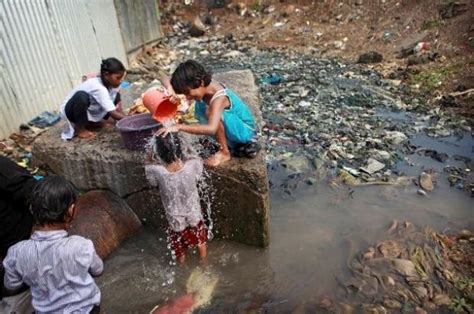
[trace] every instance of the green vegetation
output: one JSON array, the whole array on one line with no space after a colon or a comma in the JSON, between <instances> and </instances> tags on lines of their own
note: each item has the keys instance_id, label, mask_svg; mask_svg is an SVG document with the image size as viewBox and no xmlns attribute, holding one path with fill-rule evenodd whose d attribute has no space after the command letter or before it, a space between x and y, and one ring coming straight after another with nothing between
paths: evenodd
<instances>
[{"instance_id":1,"label":"green vegetation","mask_svg":"<svg viewBox=\"0 0 474 314\"><path fill-rule=\"evenodd\" d=\"M263 6L264 8L262 1L255 1L250 7L251 10L255 12L259 12L263 11Z\"/></svg>"},{"instance_id":2,"label":"green vegetation","mask_svg":"<svg viewBox=\"0 0 474 314\"><path fill-rule=\"evenodd\" d=\"M446 78L461 71L465 65L464 63L459 63L451 65L437 68L424 70L419 73L412 76L411 81L412 84L418 84L422 90L431 91L442 85Z\"/></svg>"},{"instance_id":3,"label":"green vegetation","mask_svg":"<svg viewBox=\"0 0 474 314\"><path fill-rule=\"evenodd\" d=\"M469 303L468 304L464 298L456 297L455 298L454 297L449 305L449 309L450 309L455 313L471 313L474 311L471 305Z\"/></svg>"},{"instance_id":4,"label":"green vegetation","mask_svg":"<svg viewBox=\"0 0 474 314\"><path fill-rule=\"evenodd\" d=\"M444 22L439 20L426 20L428 21L424 21L421 27L421 29L422 31L431 29L440 27L440 26L444 25Z\"/></svg>"}]
</instances>

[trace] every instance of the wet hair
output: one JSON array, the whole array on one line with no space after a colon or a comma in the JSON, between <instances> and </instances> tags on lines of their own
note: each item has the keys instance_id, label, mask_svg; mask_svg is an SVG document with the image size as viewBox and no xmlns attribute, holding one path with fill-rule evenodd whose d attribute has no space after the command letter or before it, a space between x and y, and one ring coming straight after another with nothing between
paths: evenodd
<instances>
[{"instance_id":1,"label":"wet hair","mask_svg":"<svg viewBox=\"0 0 474 314\"><path fill-rule=\"evenodd\" d=\"M31 210L35 224L40 225L59 223L64 223L67 216L69 207L77 201L77 192L75 186L67 180L59 176L52 175L45 178L37 184L32 193Z\"/></svg>"},{"instance_id":2,"label":"wet hair","mask_svg":"<svg viewBox=\"0 0 474 314\"><path fill-rule=\"evenodd\" d=\"M185 62L180 64L173 73L171 79L171 84L174 90L178 94L185 94L189 89L193 89L197 88L201 86L201 82L203 82L204 86L208 86L211 82L212 78L211 72L207 71L202 65L197 62L193 60L189 60Z\"/></svg>"},{"instance_id":3,"label":"wet hair","mask_svg":"<svg viewBox=\"0 0 474 314\"><path fill-rule=\"evenodd\" d=\"M153 139L152 151L154 160L158 160L161 159L165 164L169 164L175 161L183 159L182 145L182 141L178 135L173 133L168 133L165 137L159 136L154 136Z\"/></svg>"}]
</instances>

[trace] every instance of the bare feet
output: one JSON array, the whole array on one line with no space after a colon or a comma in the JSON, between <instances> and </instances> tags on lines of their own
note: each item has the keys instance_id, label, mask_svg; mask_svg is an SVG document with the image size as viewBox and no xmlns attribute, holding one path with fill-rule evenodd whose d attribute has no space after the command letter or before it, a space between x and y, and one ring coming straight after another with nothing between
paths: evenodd
<instances>
[{"instance_id":1,"label":"bare feet","mask_svg":"<svg viewBox=\"0 0 474 314\"><path fill-rule=\"evenodd\" d=\"M213 167L215 167L230 160L231 158L231 156L229 152L225 152L221 150L207 159L205 162L206 165Z\"/></svg>"},{"instance_id":2,"label":"bare feet","mask_svg":"<svg viewBox=\"0 0 474 314\"><path fill-rule=\"evenodd\" d=\"M115 120L111 119L106 119L108 120L103 120L99 122L89 122L87 126L87 128L91 129L110 128L114 127L115 125Z\"/></svg>"},{"instance_id":3,"label":"bare feet","mask_svg":"<svg viewBox=\"0 0 474 314\"><path fill-rule=\"evenodd\" d=\"M96 133L88 130L86 129L81 129L77 130L77 136L82 139L91 139L95 137L96 135Z\"/></svg>"}]
</instances>

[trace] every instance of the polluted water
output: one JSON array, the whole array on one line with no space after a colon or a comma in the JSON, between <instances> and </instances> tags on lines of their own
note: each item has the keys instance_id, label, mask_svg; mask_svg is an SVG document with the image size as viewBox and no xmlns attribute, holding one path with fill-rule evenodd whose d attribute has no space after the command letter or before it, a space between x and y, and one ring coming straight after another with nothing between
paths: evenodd
<instances>
[{"instance_id":1,"label":"polluted water","mask_svg":"<svg viewBox=\"0 0 474 314\"><path fill-rule=\"evenodd\" d=\"M284 78L278 85L264 84L259 85L264 123L262 133L266 146L270 191L270 245L263 249L216 239L208 243L209 264L220 277L209 305L194 311L198 313L256 312L317 312L321 305L330 305L339 301L346 304L364 303L380 307L384 296L391 296L379 313L387 312L387 306L397 306L393 295L382 290L389 285L406 294L408 302L400 302L406 312L415 312L417 307L428 309L428 303L440 302L440 294L449 290L431 291L432 284L426 281L399 276L402 280L386 272L399 271L399 262L381 270L374 265L382 255L394 254L401 259L413 258L412 264L419 268L425 263L417 246L424 248L425 228L436 230L436 236L465 229L473 231L472 200L467 179L472 175L473 139L468 120L458 120L426 107L422 97L406 96L404 89L381 77L377 72L312 56L288 55L279 51L258 52L253 50L224 64L220 54L200 58L200 50L205 45L190 45L189 55L213 69L251 69L256 77L275 72ZM191 272L198 263L197 258L190 258L183 269L169 264L166 246L156 240L157 229L143 228L136 237L125 243L106 263L109 270L98 280L104 297L101 306L110 311L148 311L156 305L187 292L186 284ZM173 282L162 289L163 278L158 274L147 276L154 286L129 284L142 281L143 274L133 261L139 259L149 268L175 273ZM418 177L422 172L430 173L434 188L421 197ZM367 168L369 157L385 164L384 168L370 175L361 171L360 167ZM349 178L338 178L341 169L353 176L356 184L350 185ZM408 245L387 251L387 244L394 242ZM466 298L459 296L447 301L460 306ZM208 39L207 44L219 46L222 38ZM412 242L404 239L413 236L420 241L411 249ZM398 221L397 227L389 234L393 221ZM437 247L428 241L427 246L436 252ZM457 282L469 287L469 279ZM320 312L344 312L339 308ZM368 275L359 265L371 268ZM378 271L382 281L373 281ZM183 44L183 39L176 37L176 44ZM212 198L207 203L212 205Z\"/></svg>"}]
</instances>

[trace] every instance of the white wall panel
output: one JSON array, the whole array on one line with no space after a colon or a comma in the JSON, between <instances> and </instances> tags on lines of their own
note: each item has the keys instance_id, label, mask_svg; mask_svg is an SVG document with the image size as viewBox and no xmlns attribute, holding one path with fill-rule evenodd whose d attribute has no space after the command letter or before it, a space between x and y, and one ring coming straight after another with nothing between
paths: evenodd
<instances>
[{"instance_id":1,"label":"white wall panel","mask_svg":"<svg viewBox=\"0 0 474 314\"><path fill-rule=\"evenodd\" d=\"M0 0L0 138L4 138L17 129L20 124L28 121L35 116L45 110L57 110L61 101L72 87L81 82L81 74L98 71L101 59L113 56L118 58L126 64L126 57L113 0Z\"/></svg>"}]
</instances>

